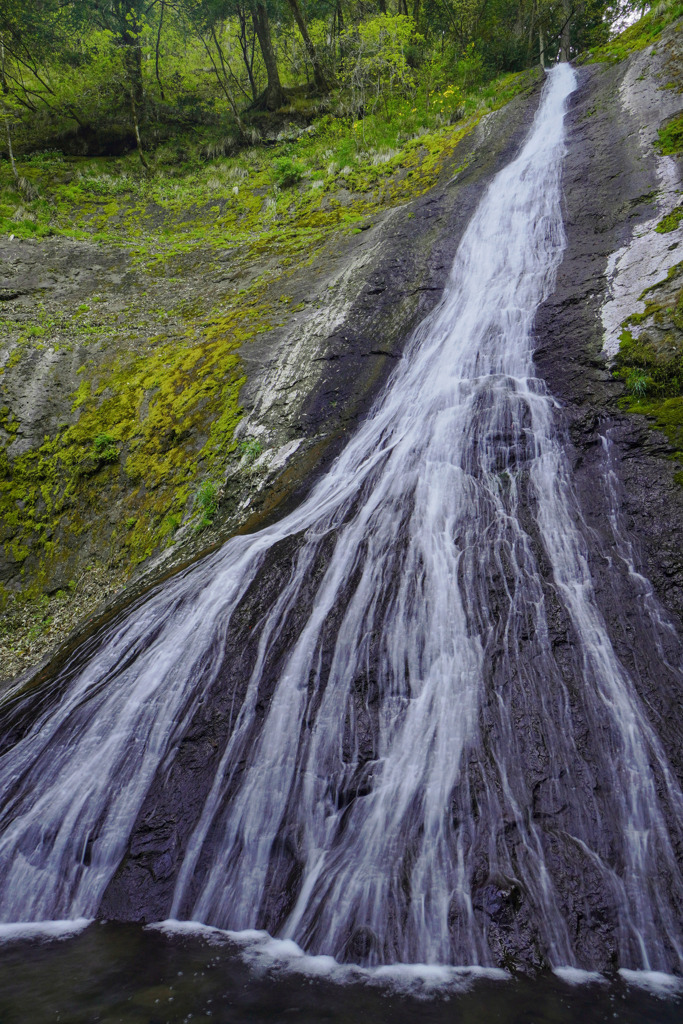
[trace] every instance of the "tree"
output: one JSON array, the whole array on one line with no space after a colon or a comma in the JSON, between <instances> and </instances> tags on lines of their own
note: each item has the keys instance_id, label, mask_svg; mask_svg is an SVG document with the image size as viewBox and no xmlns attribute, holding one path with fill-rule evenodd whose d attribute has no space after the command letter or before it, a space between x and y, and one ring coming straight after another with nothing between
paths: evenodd
<instances>
[{"instance_id":1,"label":"tree","mask_svg":"<svg viewBox=\"0 0 683 1024\"><path fill-rule=\"evenodd\" d=\"M322 93L326 93L330 91L333 83L329 80L321 61L318 53L310 37L307 26L300 7L298 0L287 0L303 40L313 67L314 78L317 89Z\"/></svg>"},{"instance_id":2,"label":"tree","mask_svg":"<svg viewBox=\"0 0 683 1024\"><path fill-rule=\"evenodd\" d=\"M343 73L345 81L351 90L355 109L359 112L364 112L371 99L374 108L382 98L387 109L387 97L397 87L403 90L414 87L414 76L406 56L407 45L416 39L415 27L412 19L404 15L379 15L368 19L344 33L344 52Z\"/></svg>"},{"instance_id":3,"label":"tree","mask_svg":"<svg viewBox=\"0 0 683 1024\"><path fill-rule=\"evenodd\" d=\"M1 84L3 95L11 98L14 106L36 113L41 107L65 112L82 126L82 120L74 104L58 95L52 79L54 74L68 59L75 21L73 5L54 0L0 0L0 38Z\"/></svg>"},{"instance_id":4,"label":"tree","mask_svg":"<svg viewBox=\"0 0 683 1024\"><path fill-rule=\"evenodd\" d=\"M235 89L242 90L242 85L235 74L225 53L220 40L220 32L222 23L241 6L232 0L181 0L179 6L196 35L200 40L211 63L217 81L230 107L236 122L242 134L247 135L241 119Z\"/></svg>"},{"instance_id":5,"label":"tree","mask_svg":"<svg viewBox=\"0 0 683 1024\"><path fill-rule=\"evenodd\" d=\"M82 0L75 6L84 22L92 22L99 27L112 33L117 45L121 47L127 76L130 95L136 118L144 105L144 90L142 68L142 53L141 38L147 14L154 5L150 0Z\"/></svg>"},{"instance_id":6,"label":"tree","mask_svg":"<svg viewBox=\"0 0 683 1024\"><path fill-rule=\"evenodd\" d=\"M269 110L274 110L282 106L285 100L285 91L280 80L276 56L272 41L270 22L266 0L251 0L253 24L259 41L267 76L267 83L266 88L260 99L260 104Z\"/></svg>"},{"instance_id":7,"label":"tree","mask_svg":"<svg viewBox=\"0 0 683 1024\"><path fill-rule=\"evenodd\" d=\"M268 0L176 0L178 8L199 35L209 56L222 88L235 116L239 117L234 91L237 81L218 41L217 26L228 18L237 18L240 23L245 45L240 44L254 94L253 54L249 62L246 26L248 10L255 35L259 43L267 78L266 88L260 96L253 95L254 104L273 110L281 106L285 98L285 91L281 83L273 43L267 6Z\"/></svg>"}]
</instances>

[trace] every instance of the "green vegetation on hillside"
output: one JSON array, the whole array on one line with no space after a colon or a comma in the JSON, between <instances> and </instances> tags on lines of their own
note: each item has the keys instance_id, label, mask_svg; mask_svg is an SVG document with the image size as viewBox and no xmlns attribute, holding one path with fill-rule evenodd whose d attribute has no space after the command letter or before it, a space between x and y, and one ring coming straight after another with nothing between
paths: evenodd
<instances>
[{"instance_id":1,"label":"green vegetation on hillside","mask_svg":"<svg viewBox=\"0 0 683 1024\"><path fill-rule=\"evenodd\" d=\"M638 5L632 0L471 0L417 0L409 6L404 0L197 0L0 0L0 103L5 124L6 152L18 185L33 199L34 194L13 163L13 154L48 147L80 155L116 155L136 148L142 166L151 171L159 147L185 133L203 142L207 153L225 153L271 135L274 111L287 112L307 118L326 112L355 128L359 148L367 143L368 120L378 116L386 125L407 114L404 134L419 127L438 127L439 120L457 112L461 96L501 75L575 56L586 48L607 43L612 26ZM441 104L446 89L451 89L449 104Z\"/></svg>"},{"instance_id":2,"label":"green vegetation on hillside","mask_svg":"<svg viewBox=\"0 0 683 1024\"><path fill-rule=\"evenodd\" d=\"M25 454L8 459L18 424L8 417L0 480L0 501L8 543L16 559L33 551L43 565L59 555L50 539L65 516L72 533L94 528L84 509L96 507L100 494L126 493L127 512L134 521L115 541L134 565L172 537L167 518L192 515L192 481L200 475L221 473L235 448L233 432L241 413L238 395L244 380L239 345L283 322L294 312L286 294L286 279L300 267L311 264L330 239L352 234L382 211L426 192L434 183L445 161L482 115L534 81L534 76L506 76L466 99L459 123L409 138L398 148L383 147L357 152L353 126L339 126L329 117L317 123L315 133L303 132L270 148L254 146L232 157L196 158L173 165L165 175L148 179L134 158L67 158L47 153L18 162L18 168L43 199L11 210L19 200L6 167L0 208L5 230L24 237L58 234L104 241L125 251L152 293L156 283L170 282L197 264L205 266L220 255L238 281L240 272L274 260L276 269L261 273L247 289L233 289L219 305L206 311L182 301L175 310L151 305L146 317L147 331L122 346L120 313L110 311L102 294L61 315L42 313L39 305L27 329L23 310L5 309L2 327L16 341L5 373L36 348L104 344L104 356L83 362L71 404L79 419ZM124 315L124 330L138 329L148 299L141 298ZM276 183L286 160L302 170L295 181ZM41 574L32 572L36 587L41 588ZM166 335L171 321L177 326L172 338ZM115 342L107 356L107 338Z\"/></svg>"},{"instance_id":3,"label":"green vegetation on hillside","mask_svg":"<svg viewBox=\"0 0 683 1024\"><path fill-rule=\"evenodd\" d=\"M616 62L626 59L629 55L654 43L668 25L683 15L683 0L662 0L650 12L645 14L623 31L596 47L593 43L589 43L590 48L580 55L579 62L601 61ZM644 4L634 7L642 14L648 5Z\"/></svg>"},{"instance_id":4,"label":"green vegetation on hillside","mask_svg":"<svg viewBox=\"0 0 683 1024\"><path fill-rule=\"evenodd\" d=\"M633 314L624 321L619 352L615 361L615 375L625 382L627 394L623 403L629 410L651 417L654 425L666 435L674 449L673 458L683 461L683 264L679 263L671 269L664 280L651 287L640 297L646 308L640 313ZM683 485L683 473L677 473L675 478Z\"/></svg>"}]
</instances>

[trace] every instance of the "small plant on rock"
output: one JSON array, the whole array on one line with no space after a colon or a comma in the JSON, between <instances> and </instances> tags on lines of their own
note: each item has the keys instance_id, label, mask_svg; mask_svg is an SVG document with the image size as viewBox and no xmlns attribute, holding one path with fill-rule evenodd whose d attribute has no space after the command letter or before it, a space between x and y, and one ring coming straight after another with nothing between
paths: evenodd
<instances>
[{"instance_id":1,"label":"small plant on rock","mask_svg":"<svg viewBox=\"0 0 683 1024\"><path fill-rule=\"evenodd\" d=\"M629 371L626 380L626 386L629 393L636 399L643 399L647 394L650 381L648 375L643 370L637 369L633 369Z\"/></svg>"},{"instance_id":2,"label":"small plant on rock","mask_svg":"<svg viewBox=\"0 0 683 1024\"><path fill-rule=\"evenodd\" d=\"M195 532L199 532L212 525L215 515L217 511L221 493L218 485L214 481L206 480L201 485L195 497L194 503L199 516L197 523L195 525Z\"/></svg>"},{"instance_id":3,"label":"small plant on rock","mask_svg":"<svg viewBox=\"0 0 683 1024\"><path fill-rule=\"evenodd\" d=\"M252 437L241 442L239 446L239 450L247 465L249 465L255 461L263 451L263 447L260 441L256 438Z\"/></svg>"},{"instance_id":4,"label":"small plant on rock","mask_svg":"<svg viewBox=\"0 0 683 1024\"><path fill-rule=\"evenodd\" d=\"M101 433L94 438L93 442L92 453L93 457L101 462L107 462L112 463L118 461L119 457L119 451L115 439L110 435L106 433Z\"/></svg>"}]
</instances>

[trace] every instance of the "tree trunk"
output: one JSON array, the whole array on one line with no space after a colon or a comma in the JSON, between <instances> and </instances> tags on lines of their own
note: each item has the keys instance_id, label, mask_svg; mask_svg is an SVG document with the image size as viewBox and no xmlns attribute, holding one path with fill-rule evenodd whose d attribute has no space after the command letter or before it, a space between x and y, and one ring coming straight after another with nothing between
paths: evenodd
<instances>
[{"instance_id":1,"label":"tree trunk","mask_svg":"<svg viewBox=\"0 0 683 1024\"><path fill-rule=\"evenodd\" d=\"M342 40L342 36L344 32L345 28L343 13L342 9L341 0L337 0L336 15L338 46L338 57L340 62L342 62L344 58L344 46Z\"/></svg>"},{"instance_id":2,"label":"tree trunk","mask_svg":"<svg viewBox=\"0 0 683 1024\"><path fill-rule=\"evenodd\" d=\"M205 35L200 32L198 34L204 47L215 73L217 81L227 99L240 132L245 140L248 136L245 127L240 117L239 110L227 76L227 69L223 61L222 52L215 34L211 29L213 38L217 49L219 59L222 65L217 64L216 59L207 40Z\"/></svg>"},{"instance_id":3,"label":"tree trunk","mask_svg":"<svg viewBox=\"0 0 683 1024\"><path fill-rule=\"evenodd\" d=\"M562 8L563 8L564 23L562 27L560 39L560 60L563 62L568 62L570 58L571 34L571 25L574 14L574 10L571 4L570 0L563 0Z\"/></svg>"},{"instance_id":4,"label":"tree trunk","mask_svg":"<svg viewBox=\"0 0 683 1024\"><path fill-rule=\"evenodd\" d=\"M144 92L142 72L142 55L139 37L136 31L138 26L134 26L133 31L126 30L122 35L122 40L124 47L124 62L136 108L138 112L142 110L144 103Z\"/></svg>"},{"instance_id":5,"label":"tree trunk","mask_svg":"<svg viewBox=\"0 0 683 1024\"><path fill-rule=\"evenodd\" d=\"M131 113L138 152L141 163L146 170L149 170L149 164L144 153L139 127L138 117L133 85L131 85L130 97L131 105Z\"/></svg>"},{"instance_id":6,"label":"tree trunk","mask_svg":"<svg viewBox=\"0 0 683 1024\"><path fill-rule=\"evenodd\" d=\"M5 64L5 55L4 36L0 32L0 54L1 58L0 75L0 81L3 94L7 94L9 90L8 84L6 79Z\"/></svg>"},{"instance_id":7,"label":"tree trunk","mask_svg":"<svg viewBox=\"0 0 683 1024\"><path fill-rule=\"evenodd\" d=\"M545 38L544 29L541 27L539 27L539 60L541 68L545 69Z\"/></svg>"},{"instance_id":8,"label":"tree trunk","mask_svg":"<svg viewBox=\"0 0 683 1024\"><path fill-rule=\"evenodd\" d=\"M156 43L155 58L155 71L160 93L160 97L163 103L165 100L165 96L162 82L160 76L160 44L164 18L165 12L165 0L161 0L161 4L160 17Z\"/></svg>"},{"instance_id":9,"label":"tree trunk","mask_svg":"<svg viewBox=\"0 0 683 1024\"><path fill-rule=\"evenodd\" d=\"M9 157L12 173L17 187L19 183L19 177L15 161L13 150L10 125L8 116L5 112L5 123Z\"/></svg>"},{"instance_id":10,"label":"tree trunk","mask_svg":"<svg viewBox=\"0 0 683 1024\"><path fill-rule=\"evenodd\" d=\"M313 67L315 84L318 91L322 93L327 93L331 91L331 85L322 67L316 50L308 32L307 26L297 0L287 0L289 6L292 11Z\"/></svg>"},{"instance_id":11,"label":"tree trunk","mask_svg":"<svg viewBox=\"0 0 683 1024\"><path fill-rule=\"evenodd\" d=\"M239 33L239 41L244 63L249 80L252 96L252 100L256 101L258 94L253 72L254 54L255 36L255 32L252 32L250 44L247 31L247 14L245 9L241 3L238 7Z\"/></svg>"},{"instance_id":12,"label":"tree trunk","mask_svg":"<svg viewBox=\"0 0 683 1024\"><path fill-rule=\"evenodd\" d=\"M267 86L263 96L263 105L269 110L274 110L282 106L285 99L285 92L280 81L276 58L272 42L269 18L264 2L257 2L252 15L254 26L262 53L267 74Z\"/></svg>"}]
</instances>

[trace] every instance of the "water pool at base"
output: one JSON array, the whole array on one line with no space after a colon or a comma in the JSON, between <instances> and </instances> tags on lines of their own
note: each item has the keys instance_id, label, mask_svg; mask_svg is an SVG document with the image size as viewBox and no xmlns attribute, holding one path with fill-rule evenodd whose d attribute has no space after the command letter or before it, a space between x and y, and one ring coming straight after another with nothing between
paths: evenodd
<instances>
[{"instance_id":1,"label":"water pool at base","mask_svg":"<svg viewBox=\"0 0 683 1024\"><path fill-rule=\"evenodd\" d=\"M416 978L399 992L392 984L358 980L340 984L325 977L299 973L276 959L245 963L243 946L227 938L171 934L134 925L94 924L67 938L5 938L0 945L0 1024L118 1024L280 1024L492 1024L678 1024L683 1017L683 999L680 992L648 991L620 978L573 985L549 973L533 978L518 976L504 980L463 978L459 988L438 989Z\"/></svg>"}]
</instances>

